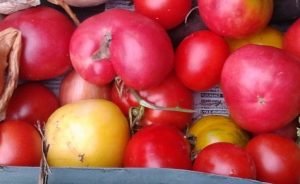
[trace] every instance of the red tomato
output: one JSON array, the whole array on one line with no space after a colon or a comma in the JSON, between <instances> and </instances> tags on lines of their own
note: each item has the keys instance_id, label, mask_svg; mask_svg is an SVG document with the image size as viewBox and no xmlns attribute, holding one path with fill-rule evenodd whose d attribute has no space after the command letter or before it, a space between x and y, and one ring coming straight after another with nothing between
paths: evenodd
<instances>
[{"instance_id":1,"label":"red tomato","mask_svg":"<svg viewBox=\"0 0 300 184\"><path fill-rule=\"evenodd\" d=\"M75 28L71 20L66 16L60 12L52 8L48 7L39 6L16 12L7 16L0 24L0 30L10 27L18 28L22 33L22 52L20 62L20 77L29 80L41 80L53 78L64 73L71 68L71 64L69 56L69 42L72 34Z\"/></svg>"},{"instance_id":2,"label":"red tomato","mask_svg":"<svg viewBox=\"0 0 300 184\"><path fill-rule=\"evenodd\" d=\"M178 79L175 75L171 75L159 85L155 87L144 90L138 91L139 96L144 100L156 106L161 107L178 107L193 110L193 95L192 91L185 87ZM148 126L154 124L160 124L171 125L176 127L182 129L186 128L188 124L192 121L193 113L189 112L183 112L164 110L156 110L146 107L144 111L143 115L139 123L140 126ZM120 97L116 89L114 86L112 98L114 102L119 105L123 112L127 114L130 107L137 107L138 103L134 97L129 91L125 89L124 93Z\"/></svg>"},{"instance_id":3,"label":"red tomato","mask_svg":"<svg viewBox=\"0 0 300 184\"><path fill-rule=\"evenodd\" d=\"M273 0L236 0L232 1L224 0L198 0L198 8L201 18L210 29L220 35L228 37L241 38L247 36L263 29L269 22L272 16L273 10Z\"/></svg>"},{"instance_id":4,"label":"red tomato","mask_svg":"<svg viewBox=\"0 0 300 184\"><path fill-rule=\"evenodd\" d=\"M192 0L175 0L177 1L171 0L133 0L134 4L135 10L136 11L156 21L160 24L166 29L170 29L175 27L184 21L185 18L191 8L192 4Z\"/></svg>"},{"instance_id":5,"label":"red tomato","mask_svg":"<svg viewBox=\"0 0 300 184\"><path fill-rule=\"evenodd\" d=\"M204 30L193 33L185 38L179 45L176 51L175 61L175 65L176 73L180 80L189 88L196 91L200 91L207 90L219 83L222 69L225 61L229 54L229 47L227 43L223 38L216 34L210 31Z\"/></svg>"},{"instance_id":6,"label":"red tomato","mask_svg":"<svg viewBox=\"0 0 300 184\"><path fill-rule=\"evenodd\" d=\"M246 147L247 152L253 157L256 166L257 172L257 179L262 181L279 184L299 184L300 180L300 150L297 144L291 140L278 135L272 134L261 134L251 139Z\"/></svg>"},{"instance_id":7,"label":"red tomato","mask_svg":"<svg viewBox=\"0 0 300 184\"><path fill-rule=\"evenodd\" d=\"M36 83L28 82L30 83L25 83L18 86L14 92L7 106L6 115L6 120L23 120L28 122L34 125L38 121L42 122L46 122L48 118L59 106L59 100L51 90L44 86L40 83Z\"/></svg>"},{"instance_id":8,"label":"red tomato","mask_svg":"<svg viewBox=\"0 0 300 184\"><path fill-rule=\"evenodd\" d=\"M39 166L42 155L42 143L41 138L37 130L33 126L28 123L24 121L6 121L1 123L0 124L0 135L1 139L0 148L0 165L5 166Z\"/></svg>"},{"instance_id":9,"label":"red tomato","mask_svg":"<svg viewBox=\"0 0 300 184\"><path fill-rule=\"evenodd\" d=\"M147 127L141 129L135 134L132 137L129 141L126 148L124 158L124 167L139 167L162 168L191 169L192 163L190 156L190 146L188 142L180 131L174 127L161 125L155 125Z\"/></svg>"},{"instance_id":10,"label":"red tomato","mask_svg":"<svg viewBox=\"0 0 300 184\"><path fill-rule=\"evenodd\" d=\"M86 80L92 83L101 85L109 83L114 79L116 75L120 77L126 85L138 90L145 89L158 85L167 77L172 70L174 62L174 53L171 41L165 30L159 25L150 19L137 13L127 10L114 8L88 18L78 26L73 35L70 42L70 52L71 60L75 70Z\"/></svg>"},{"instance_id":11,"label":"red tomato","mask_svg":"<svg viewBox=\"0 0 300 184\"><path fill-rule=\"evenodd\" d=\"M284 35L283 40L283 49L285 50L299 59L300 59L300 23L300 18L298 18L291 26L290 25Z\"/></svg>"},{"instance_id":12,"label":"red tomato","mask_svg":"<svg viewBox=\"0 0 300 184\"><path fill-rule=\"evenodd\" d=\"M254 161L250 155L242 148L238 146L231 143L220 142L218 143L214 143L206 147L198 153L193 166L193 170L210 173L243 178L256 179L256 170Z\"/></svg>"},{"instance_id":13,"label":"red tomato","mask_svg":"<svg viewBox=\"0 0 300 184\"><path fill-rule=\"evenodd\" d=\"M240 127L254 133L261 133L270 132L289 124L294 118L298 116L300 107L300 83L298 82L300 79L300 63L290 57L281 49L269 46L255 45L247 45L237 50L230 55L226 61L222 71L221 80L221 86L225 101L231 116Z\"/></svg>"}]
</instances>

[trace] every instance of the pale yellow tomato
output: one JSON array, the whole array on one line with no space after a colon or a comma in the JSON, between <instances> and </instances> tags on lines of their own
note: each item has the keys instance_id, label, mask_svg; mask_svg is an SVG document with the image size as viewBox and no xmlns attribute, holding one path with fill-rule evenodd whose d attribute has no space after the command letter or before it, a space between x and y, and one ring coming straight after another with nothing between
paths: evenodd
<instances>
[{"instance_id":1,"label":"pale yellow tomato","mask_svg":"<svg viewBox=\"0 0 300 184\"><path fill-rule=\"evenodd\" d=\"M50 146L47 156L47 161L50 166L67 167L118 167L122 166L122 163L124 151L130 136L128 123L126 118L117 106L113 103L109 101L100 99L93 99L89 100L85 100L65 105L56 110L49 118L45 127L45 135L47 144Z\"/></svg>"},{"instance_id":2,"label":"pale yellow tomato","mask_svg":"<svg viewBox=\"0 0 300 184\"><path fill-rule=\"evenodd\" d=\"M239 39L227 38L226 39L226 40L228 43L232 52L241 47L248 44L264 45L271 46L279 48L282 48L283 34L282 32L275 28L269 26L257 33L251 35L247 37Z\"/></svg>"},{"instance_id":3,"label":"pale yellow tomato","mask_svg":"<svg viewBox=\"0 0 300 184\"><path fill-rule=\"evenodd\" d=\"M192 125L188 130L188 135L194 136L195 140L195 144L194 151L197 152L204 148L205 147L213 143L220 142L226 142L235 144L241 146L245 146L249 139L249 135L246 132L236 125L232 119L226 116L216 115L208 115L202 117L195 121Z\"/></svg>"}]
</instances>

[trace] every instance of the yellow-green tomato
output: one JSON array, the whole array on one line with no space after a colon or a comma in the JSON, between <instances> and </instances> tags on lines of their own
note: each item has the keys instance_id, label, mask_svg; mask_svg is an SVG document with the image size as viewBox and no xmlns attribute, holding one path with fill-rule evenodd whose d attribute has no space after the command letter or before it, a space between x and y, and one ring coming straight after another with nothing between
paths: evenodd
<instances>
[{"instance_id":1,"label":"yellow-green tomato","mask_svg":"<svg viewBox=\"0 0 300 184\"><path fill-rule=\"evenodd\" d=\"M117 105L109 101L101 99L93 99L89 100L85 100L65 105L57 109L49 118L45 127L45 135L47 144L50 146L47 156L47 161L50 166L63 167L118 167L122 166L122 163L124 151L130 136L128 123L126 118L120 110Z\"/></svg>"},{"instance_id":2,"label":"yellow-green tomato","mask_svg":"<svg viewBox=\"0 0 300 184\"><path fill-rule=\"evenodd\" d=\"M226 142L235 144L244 147L248 141L249 140L249 136L247 132L246 132L236 125L232 119L226 116L216 115L208 115L200 118L194 122L188 130L188 135L190 135L196 138L195 143L194 151L197 152L204 148L205 147L213 143L220 142Z\"/></svg>"}]
</instances>

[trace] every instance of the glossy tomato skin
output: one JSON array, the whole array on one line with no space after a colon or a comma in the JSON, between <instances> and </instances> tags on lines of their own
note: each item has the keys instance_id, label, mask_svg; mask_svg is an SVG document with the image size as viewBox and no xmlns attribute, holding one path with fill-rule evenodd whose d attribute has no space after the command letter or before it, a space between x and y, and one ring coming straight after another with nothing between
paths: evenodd
<instances>
[{"instance_id":1,"label":"glossy tomato skin","mask_svg":"<svg viewBox=\"0 0 300 184\"><path fill-rule=\"evenodd\" d=\"M116 105L110 101L102 99L85 99L65 105L59 108L49 117L45 127L45 135L47 143L50 145L47 157L48 164L51 166L60 167L121 167L125 148L130 137L129 126L127 119Z\"/></svg>"},{"instance_id":2,"label":"glossy tomato skin","mask_svg":"<svg viewBox=\"0 0 300 184\"><path fill-rule=\"evenodd\" d=\"M132 11L121 9L111 9L86 19L81 23L74 33L70 42L70 50L71 60L75 70L86 80L96 84L102 84L111 82L117 74L124 82L128 86L138 90L145 89L160 84L172 70L174 62L174 53L171 41L167 33L159 24L148 18ZM114 70L115 74L111 74Z\"/></svg>"},{"instance_id":3,"label":"glossy tomato skin","mask_svg":"<svg viewBox=\"0 0 300 184\"><path fill-rule=\"evenodd\" d=\"M5 121L0 124L0 128L1 132L0 133L1 137L0 152L1 157L0 158L0 165L5 166L39 166L42 155L42 143L41 138L38 132L35 127L24 121L17 121L11 120L13 121Z\"/></svg>"},{"instance_id":4,"label":"glossy tomato skin","mask_svg":"<svg viewBox=\"0 0 300 184\"><path fill-rule=\"evenodd\" d=\"M193 95L192 91L185 87L175 75L171 75L162 83L158 86L145 90L139 91L140 96L145 100L157 106L164 107L173 107L173 108L177 107L185 109L193 110ZM140 126L148 126L154 124L162 124L174 126L182 130L188 126L192 122L193 113L189 112L179 112L163 110L155 110L147 108L140 122Z\"/></svg>"},{"instance_id":5,"label":"glossy tomato skin","mask_svg":"<svg viewBox=\"0 0 300 184\"><path fill-rule=\"evenodd\" d=\"M210 31L206 30L200 30L202 31L195 32L188 36L181 42L176 50L175 61L175 69L177 75L184 85L191 89L195 91L202 91L207 90L220 83L221 71L223 67L225 61L229 54L229 46L223 38L216 34Z\"/></svg>"},{"instance_id":6,"label":"glossy tomato skin","mask_svg":"<svg viewBox=\"0 0 300 184\"><path fill-rule=\"evenodd\" d=\"M198 8L201 18L210 29L220 35L227 37L237 38L241 38L247 36L263 29L269 22L271 18L273 11L273 0L237 0L233 1L221 0L198 0Z\"/></svg>"},{"instance_id":7,"label":"glossy tomato skin","mask_svg":"<svg viewBox=\"0 0 300 184\"><path fill-rule=\"evenodd\" d=\"M157 1L149 0L135 0L133 1L134 3L135 11L140 13L156 21L162 25L165 29L171 29L175 27L184 21L185 17L188 13L191 8L192 4L192 0L178 0L174 1L170 0L155 0Z\"/></svg>"},{"instance_id":8,"label":"glossy tomato skin","mask_svg":"<svg viewBox=\"0 0 300 184\"><path fill-rule=\"evenodd\" d=\"M283 42L283 49L285 50L296 57L300 60L300 47L298 43L300 43L300 19L297 19L287 30L284 35Z\"/></svg>"},{"instance_id":9,"label":"glossy tomato skin","mask_svg":"<svg viewBox=\"0 0 300 184\"><path fill-rule=\"evenodd\" d=\"M207 146L214 143L219 142L226 142L234 144L242 147L246 146L247 142L248 142L250 137L248 133L239 127L230 117L218 115L206 115L194 121L192 125L188 129L188 135L196 138L194 149L195 152L198 152L203 149Z\"/></svg>"},{"instance_id":10,"label":"glossy tomato skin","mask_svg":"<svg viewBox=\"0 0 300 184\"><path fill-rule=\"evenodd\" d=\"M16 88L7 106L6 115L6 120L22 120L35 125L39 120L41 123L45 123L50 115L59 107L59 101L57 96L48 88L42 84L37 82L29 82L20 85Z\"/></svg>"},{"instance_id":11,"label":"glossy tomato skin","mask_svg":"<svg viewBox=\"0 0 300 184\"><path fill-rule=\"evenodd\" d=\"M111 93L111 99L121 110L124 114L124 115L128 117L130 108L134 107L138 107L139 105L135 96L131 93L130 89L125 86L121 88L115 82L112 86Z\"/></svg>"},{"instance_id":12,"label":"glossy tomato skin","mask_svg":"<svg viewBox=\"0 0 300 184\"><path fill-rule=\"evenodd\" d=\"M168 168L187 169L191 169L192 165L192 162L190 158L190 146L188 142L180 131L174 127L162 125L153 125L141 129L135 134L131 138L126 148L124 158L124 167L136 167L159 168Z\"/></svg>"},{"instance_id":13,"label":"glossy tomato skin","mask_svg":"<svg viewBox=\"0 0 300 184\"><path fill-rule=\"evenodd\" d=\"M41 80L53 78L64 73L71 68L71 64L69 56L69 42L75 27L69 18L53 8L40 6L20 11L7 16L0 24L0 30L10 27L18 28L22 33L22 50L20 62L20 76L22 79L33 80Z\"/></svg>"},{"instance_id":14,"label":"glossy tomato skin","mask_svg":"<svg viewBox=\"0 0 300 184\"><path fill-rule=\"evenodd\" d=\"M262 181L279 184L287 184L285 183L294 184L299 184L300 180L300 149L295 142L287 138L278 135L272 134L261 134L251 139L246 147L247 152L253 157L256 166L257 172L257 179Z\"/></svg>"},{"instance_id":15,"label":"glossy tomato skin","mask_svg":"<svg viewBox=\"0 0 300 184\"><path fill-rule=\"evenodd\" d=\"M254 161L250 155L242 148L236 145L230 143L218 142L220 143L215 143L208 146L198 153L193 165L193 170L197 171L217 174L235 177L245 178L252 179L256 179L256 169Z\"/></svg>"},{"instance_id":16,"label":"glossy tomato skin","mask_svg":"<svg viewBox=\"0 0 300 184\"><path fill-rule=\"evenodd\" d=\"M170 107L174 108L177 107L185 109L193 110L193 92L183 85L176 76L177 75L172 74L165 79L160 85L144 90L137 91L139 96L144 100L156 106L161 107ZM170 125L182 130L188 126L191 123L193 114L192 112L180 112L164 110L156 110L146 107L145 108L143 115L141 119L137 124L142 127L148 126L154 124L159 124ZM113 101L120 106L124 113L128 114L129 109L132 107L138 107L139 105L136 98L125 88L120 97L115 89L113 89Z\"/></svg>"},{"instance_id":17,"label":"glossy tomato skin","mask_svg":"<svg viewBox=\"0 0 300 184\"><path fill-rule=\"evenodd\" d=\"M300 63L293 59L282 50L274 47L255 45L247 45L237 50L228 57L222 70L221 83L221 88L223 92L224 98L231 116L239 126L253 133L258 133L271 132L288 124L298 115L300 107L300 82L299 84Z\"/></svg>"}]
</instances>

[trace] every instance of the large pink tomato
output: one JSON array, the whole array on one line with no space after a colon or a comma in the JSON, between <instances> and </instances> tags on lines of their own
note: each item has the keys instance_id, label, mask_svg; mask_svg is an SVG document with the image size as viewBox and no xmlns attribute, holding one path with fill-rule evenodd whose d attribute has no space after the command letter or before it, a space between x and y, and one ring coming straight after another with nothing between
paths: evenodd
<instances>
[{"instance_id":1,"label":"large pink tomato","mask_svg":"<svg viewBox=\"0 0 300 184\"><path fill-rule=\"evenodd\" d=\"M31 8L17 12L7 16L0 24L0 31L11 26L20 30L22 34L22 50L20 64L20 77L24 79L33 80L41 80L53 78L66 72L71 66L69 55L69 42L72 34L75 28L71 20L66 16L53 8L40 6L39 7Z\"/></svg>"},{"instance_id":2,"label":"large pink tomato","mask_svg":"<svg viewBox=\"0 0 300 184\"><path fill-rule=\"evenodd\" d=\"M273 10L273 0L230 0L232 1L224 0L198 0L198 4L200 16L208 27L213 31L223 36L238 38L244 37L248 35L252 34L264 28L269 22L271 18Z\"/></svg>"},{"instance_id":3,"label":"large pink tomato","mask_svg":"<svg viewBox=\"0 0 300 184\"><path fill-rule=\"evenodd\" d=\"M227 103L229 111L232 117L238 125L247 130L255 133L268 132L278 129L288 124L298 115L300 107L300 63L293 59L280 49L268 46L248 45L237 50L226 60L221 77L221 85L226 103Z\"/></svg>"},{"instance_id":4,"label":"large pink tomato","mask_svg":"<svg viewBox=\"0 0 300 184\"><path fill-rule=\"evenodd\" d=\"M157 85L162 82L172 69L173 65L174 53L170 39L167 33L159 24L152 20L137 13L128 10L116 9L112 9L93 16L81 23L73 35L70 44L70 51L72 64L77 72L86 80L96 84L105 84L111 81L117 76L121 78L127 86L137 89L145 89Z\"/></svg>"}]
</instances>

